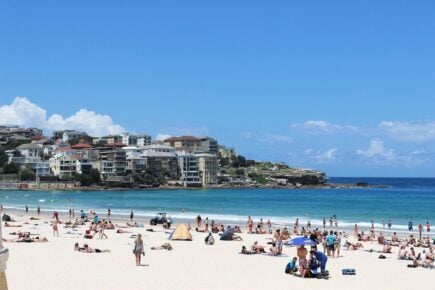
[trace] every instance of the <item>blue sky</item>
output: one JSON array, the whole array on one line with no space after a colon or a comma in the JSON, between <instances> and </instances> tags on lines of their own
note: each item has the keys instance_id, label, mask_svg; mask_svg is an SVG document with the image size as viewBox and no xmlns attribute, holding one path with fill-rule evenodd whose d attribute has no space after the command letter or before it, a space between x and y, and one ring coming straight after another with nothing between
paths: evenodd
<instances>
[{"instance_id":1,"label":"blue sky","mask_svg":"<svg viewBox=\"0 0 435 290\"><path fill-rule=\"evenodd\" d=\"M286 1L167 1L13 1L0 3L0 123L42 126L49 130L69 126L95 133L116 132L123 129L155 136L189 134L214 136L222 143L236 148L238 152L254 159L283 161L295 166L318 168L333 176L434 176L435 168L435 17L435 2L429 1Z\"/></svg>"}]
</instances>

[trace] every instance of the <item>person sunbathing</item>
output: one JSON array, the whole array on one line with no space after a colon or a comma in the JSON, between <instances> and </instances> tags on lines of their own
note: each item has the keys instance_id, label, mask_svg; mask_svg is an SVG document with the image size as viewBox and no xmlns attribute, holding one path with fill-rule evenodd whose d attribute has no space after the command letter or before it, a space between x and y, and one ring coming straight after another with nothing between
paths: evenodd
<instances>
[{"instance_id":1,"label":"person sunbathing","mask_svg":"<svg viewBox=\"0 0 435 290\"><path fill-rule=\"evenodd\" d=\"M12 239L7 239L3 238L1 239L5 242L22 242L26 243L37 242L48 242L48 239L45 237L38 237L32 238L29 236L22 236L24 237L20 237Z\"/></svg>"},{"instance_id":2,"label":"person sunbathing","mask_svg":"<svg viewBox=\"0 0 435 290\"><path fill-rule=\"evenodd\" d=\"M401 260L406 260L408 255L408 253L405 248L406 247L402 245L400 248L399 252L398 253L398 258Z\"/></svg>"},{"instance_id":3,"label":"person sunbathing","mask_svg":"<svg viewBox=\"0 0 435 290\"><path fill-rule=\"evenodd\" d=\"M122 234L125 233L134 233L132 231L128 231L121 229L117 229L116 233Z\"/></svg>"},{"instance_id":4,"label":"person sunbathing","mask_svg":"<svg viewBox=\"0 0 435 290\"><path fill-rule=\"evenodd\" d=\"M11 224L7 222L6 221L4 226L7 227L22 227L22 225L15 224Z\"/></svg>"},{"instance_id":5,"label":"person sunbathing","mask_svg":"<svg viewBox=\"0 0 435 290\"><path fill-rule=\"evenodd\" d=\"M247 250L246 247L247 246L242 246L242 250L241 250L240 254L249 255L256 254L255 252Z\"/></svg>"},{"instance_id":6,"label":"person sunbathing","mask_svg":"<svg viewBox=\"0 0 435 290\"><path fill-rule=\"evenodd\" d=\"M348 241L346 241L344 247L348 250L357 250L363 247L363 244L358 242L354 244Z\"/></svg>"},{"instance_id":7,"label":"person sunbathing","mask_svg":"<svg viewBox=\"0 0 435 290\"><path fill-rule=\"evenodd\" d=\"M259 254L260 253L265 253L265 251L264 246L258 244L258 241L255 241L251 248L254 252Z\"/></svg>"},{"instance_id":8,"label":"person sunbathing","mask_svg":"<svg viewBox=\"0 0 435 290\"><path fill-rule=\"evenodd\" d=\"M40 220L40 218L34 217L30 217L30 220Z\"/></svg>"},{"instance_id":9,"label":"person sunbathing","mask_svg":"<svg viewBox=\"0 0 435 290\"><path fill-rule=\"evenodd\" d=\"M204 229L199 229L197 226L195 229L196 232L203 232L203 233L207 231Z\"/></svg>"},{"instance_id":10,"label":"person sunbathing","mask_svg":"<svg viewBox=\"0 0 435 290\"><path fill-rule=\"evenodd\" d=\"M159 247L152 247L149 249L154 250L167 250L169 251L173 249L171 245L172 244L166 243L163 244Z\"/></svg>"},{"instance_id":11,"label":"person sunbathing","mask_svg":"<svg viewBox=\"0 0 435 290\"><path fill-rule=\"evenodd\" d=\"M84 253L101 253L110 252L110 250L106 249L98 249L96 248L94 249L90 247L86 244L85 243L83 247L79 247L79 243L75 243L74 248L75 251L78 251Z\"/></svg>"},{"instance_id":12,"label":"person sunbathing","mask_svg":"<svg viewBox=\"0 0 435 290\"><path fill-rule=\"evenodd\" d=\"M385 242L383 248L382 252L385 253L391 253L392 249L392 246Z\"/></svg>"}]
</instances>

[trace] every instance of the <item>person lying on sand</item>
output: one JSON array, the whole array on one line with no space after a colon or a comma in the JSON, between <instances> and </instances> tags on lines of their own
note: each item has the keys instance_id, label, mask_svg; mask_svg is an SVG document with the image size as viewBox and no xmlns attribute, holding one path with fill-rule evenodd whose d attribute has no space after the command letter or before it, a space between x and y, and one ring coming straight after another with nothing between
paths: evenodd
<instances>
[{"instance_id":1,"label":"person lying on sand","mask_svg":"<svg viewBox=\"0 0 435 290\"><path fill-rule=\"evenodd\" d=\"M94 249L90 247L86 244L85 243L83 247L79 247L79 243L75 243L74 248L75 251L78 251L84 253L101 253L110 252L110 250L106 249L98 249L96 248Z\"/></svg>"},{"instance_id":2,"label":"person lying on sand","mask_svg":"<svg viewBox=\"0 0 435 290\"><path fill-rule=\"evenodd\" d=\"M13 239L7 239L3 238L1 239L5 242L23 242L27 243L36 242L48 242L48 239L45 237L36 237L32 238L29 236L25 237L21 237Z\"/></svg>"},{"instance_id":3,"label":"person lying on sand","mask_svg":"<svg viewBox=\"0 0 435 290\"><path fill-rule=\"evenodd\" d=\"M121 229L117 229L116 233L120 234L127 233L134 233L131 231L129 231Z\"/></svg>"},{"instance_id":4,"label":"person lying on sand","mask_svg":"<svg viewBox=\"0 0 435 290\"><path fill-rule=\"evenodd\" d=\"M40 220L40 218L32 217L30 217L30 220Z\"/></svg>"},{"instance_id":5,"label":"person lying on sand","mask_svg":"<svg viewBox=\"0 0 435 290\"><path fill-rule=\"evenodd\" d=\"M355 243L352 243L348 241L346 241L344 245L344 249L345 248L348 250L357 250L361 248L363 248L363 244L359 242Z\"/></svg>"},{"instance_id":6,"label":"person lying on sand","mask_svg":"<svg viewBox=\"0 0 435 290\"><path fill-rule=\"evenodd\" d=\"M11 224L7 222L6 221L4 226L7 227L22 227L22 225L15 224Z\"/></svg>"},{"instance_id":7,"label":"person lying on sand","mask_svg":"<svg viewBox=\"0 0 435 290\"><path fill-rule=\"evenodd\" d=\"M163 244L159 247L152 247L149 249L154 250L167 250L169 251L173 249L171 245L172 244L166 243Z\"/></svg>"},{"instance_id":8,"label":"person lying on sand","mask_svg":"<svg viewBox=\"0 0 435 290\"><path fill-rule=\"evenodd\" d=\"M257 254L253 251L250 251L246 249L246 246L242 246L242 248L240 254L248 255Z\"/></svg>"},{"instance_id":9,"label":"person lying on sand","mask_svg":"<svg viewBox=\"0 0 435 290\"><path fill-rule=\"evenodd\" d=\"M197 226L195 229L196 232L203 232L203 233L207 231L204 229L199 229Z\"/></svg>"},{"instance_id":10,"label":"person lying on sand","mask_svg":"<svg viewBox=\"0 0 435 290\"><path fill-rule=\"evenodd\" d=\"M129 226L128 222L126 226L124 226L116 224L114 225L118 228L129 228L132 226Z\"/></svg>"}]
</instances>

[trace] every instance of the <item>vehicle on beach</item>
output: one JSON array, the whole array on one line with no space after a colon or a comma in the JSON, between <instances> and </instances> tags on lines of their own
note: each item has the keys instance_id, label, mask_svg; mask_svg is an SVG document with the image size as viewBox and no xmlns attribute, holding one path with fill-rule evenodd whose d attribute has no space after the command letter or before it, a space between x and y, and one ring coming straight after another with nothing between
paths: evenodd
<instances>
[{"instance_id":1,"label":"vehicle on beach","mask_svg":"<svg viewBox=\"0 0 435 290\"><path fill-rule=\"evenodd\" d=\"M165 224L167 224L169 228L172 222L170 218L165 214L167 213L157 213L157 214L154 218L150 220L150 225Z\"/></svg>"}]
</instances>

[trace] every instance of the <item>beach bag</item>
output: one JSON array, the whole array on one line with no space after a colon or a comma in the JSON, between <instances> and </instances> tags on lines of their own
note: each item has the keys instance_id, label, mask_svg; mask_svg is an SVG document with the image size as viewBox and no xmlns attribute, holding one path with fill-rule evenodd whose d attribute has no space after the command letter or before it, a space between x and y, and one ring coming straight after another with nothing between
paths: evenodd
<instances>
[{"instance_id":1,"label":"beach bag","mask_svg":"<svg viewBox=\"0 0 435 290\"><path fill-rule=\"evenodd\" d=\"M345 269L342 269L342 274L345 275L356 275L356 273L355 269L349 268Z\"/></svg>"}]
</instances>

